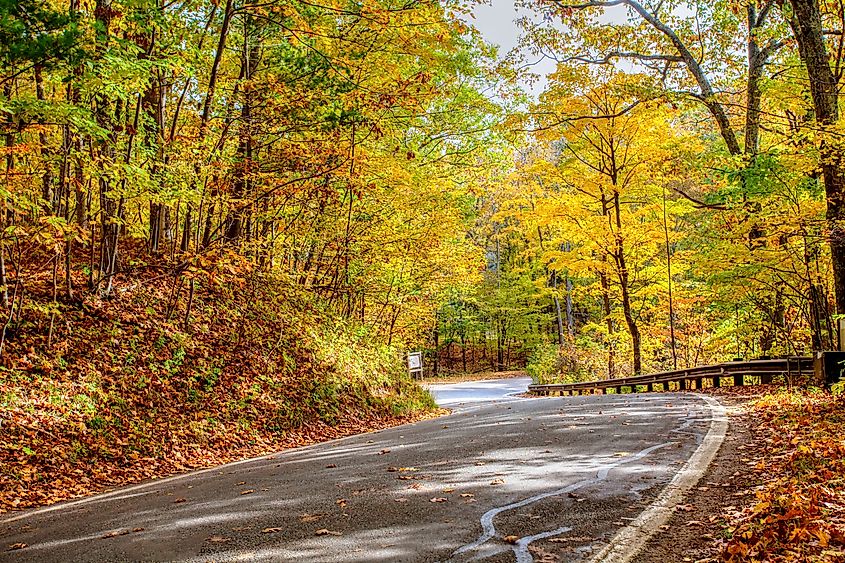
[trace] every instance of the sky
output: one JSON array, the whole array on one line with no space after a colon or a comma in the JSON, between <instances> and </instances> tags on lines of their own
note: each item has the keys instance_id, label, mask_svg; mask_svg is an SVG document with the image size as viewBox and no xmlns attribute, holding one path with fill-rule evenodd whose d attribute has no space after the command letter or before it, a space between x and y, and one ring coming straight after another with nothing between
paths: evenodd
<instances>
[{"instance_id":1,"label":"sky","mask_svg":"<svg viewBox=\"0 0 845 563\"><path fill-rule=\"evenodd\" d=\"M487 4L477 4L473 9L474 19L469 20L479 31L487 42L500 46L499 57L504 57L517 46L520 30L514 21L522 15L532 15L531 11L516 8L513 2L502 0L489 0ZM546 59L539 62L532 67L532 71L540 75L540 80L532 84L525 83L524 87L532 94L536 96L542 92L546 85L545 75L555 70L555 64L552 60ZM622 6L603 10L604 14L597 21L611 23L621 23L627 21L627 10Z\"/></svg>"},{"instance_id":2,"label":"sky","mask_svg":"<svg viewBox=\"0 0 845 563\"><path fill-rule=\"evenodd\" d=\"M517 46L520 31L514 20L523 15L530 15L529 11L516 9L513 2L502 0L491 0L490 4L479 4L474 7L473 12L475 18L469 22L476 27L487 42L499 45L499 56L503 58L513 49ZM536 96L543 90L546 84L545 75L555 70L554 62L550 60L542 60L532 70L542 77L536 84L525 84L526 89Z\"/></svg>"}]
</instances>

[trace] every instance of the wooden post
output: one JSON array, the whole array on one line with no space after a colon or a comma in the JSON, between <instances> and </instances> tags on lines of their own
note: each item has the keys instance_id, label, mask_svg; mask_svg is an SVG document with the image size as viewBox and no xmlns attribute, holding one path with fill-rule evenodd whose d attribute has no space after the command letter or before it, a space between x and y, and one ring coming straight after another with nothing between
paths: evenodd
<instances>
[{"instance_id":1,"label":"wooden post","mask_svg":"<svg viewBox=\"0 0 845 563\"><path fill-rule=\"evenodd\" d=\"M653 392L653 383L648 383L646 387L646 391L649 392Z\"/></svg>"},{"instance_id":2,"label":"wooden post","mask_svg":"<svg viewBox=\"0 0 845 563\"><path fill-rule=\"evenodd\" d=\"M715 388L719 388L721 384L720 379L721 379L720 375L715 375L713 378L713 387Z\"/></svg>"},{"instance_id":3,"label":"wooden post","mask_svg":"<svg viewBox=\"0 0 845 563\"><path fill-rule=\"evenodd\" d=\"M744 382L744 376L742 375L735 375L733 376L734 386L743 386Z\"/></svg>"},{"instance_id":4,"label":"wooden post","mask_svg":"<svg viewBox=\"0 0 845 563\"><path fill-rule=\"evenodd\" d=\"M703 378L699 377L700 378L696 378L695 382L696 388L697 390L701 390L703 387Z\"/></svg>"},{"instance_id":5,"label":"wooden post","mask_svg":"<svg viewBox=\"0 0 845 563\"><path fill-rule=\"evenodd\" d=\"M615 388L616 394L622 394L622 388L621 386L618 386Z\"/></svg>"},{"instance_id":6,"label":"wooden post","mask_svg":"<svg viewBox=\"0 0 845 563\"><path fill-rule=\"evenodd\" d=\"M773 374L769 373L765 373L760 375L761 384L771 384L773 380Z\"/></svg>"}]
</instances>

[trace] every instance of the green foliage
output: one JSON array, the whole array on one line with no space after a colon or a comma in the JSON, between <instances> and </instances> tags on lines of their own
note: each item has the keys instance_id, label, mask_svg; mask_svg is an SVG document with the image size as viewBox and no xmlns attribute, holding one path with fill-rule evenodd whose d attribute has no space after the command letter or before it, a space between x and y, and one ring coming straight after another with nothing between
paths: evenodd
<instances>
[{"instance_id":1,"label":"green foliage","mask_svg":"<svg viewBox=\"0 0 845 563\"><path fill-rule=\"evenodd\" d=\"M526 371L535 384L545 384L558 382L563 365L559 347L556 345L546 343L536 346L530 356L526 367Z\"/></svg>"},{"instance_id":2,"label":"green foliage","mask_svg":"<svg viewBox=\"0 0 845 563\"><path fill-rule=\"evenodd\" d=\"M44 0L0 0L0 64L8 71L23 63L28 63L50 68L60 62L74 62L85 54L79 45L81 34L75 18L69 14L56 11Z\"/></svg>"}]
</instances>

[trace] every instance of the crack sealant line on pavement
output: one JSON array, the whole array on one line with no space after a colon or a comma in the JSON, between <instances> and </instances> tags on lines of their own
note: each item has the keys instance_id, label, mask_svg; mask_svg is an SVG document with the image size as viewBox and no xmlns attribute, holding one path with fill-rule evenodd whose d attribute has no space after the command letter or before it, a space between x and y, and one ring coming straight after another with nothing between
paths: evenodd
<instances>
[{"instance_id":1,"label":"crack sealant line on pavement","mask_svg":"<svg viewBox=\"0 0 845 563\"><path fill-rule=\"evenodd\" d=\"M670 517L675 507L692 487L697 484L714 459L725 438L728 426L725 407L715 399L706 395L701 396L710 407L712 415L710 427L702 442L679 472L658 496L656 500L633 521L614 536L606 547L590 560L590 563L628 563L640 552L649 540Z\"/></svg>"},{"instance_id":2,"label":"crack sealant line on pavement","mask_svg":"<svg viewBox=\"0 0 845 563\"><path fill-rule=\"evenodd\" d=\"M611 470L621 465L644 458L656 450L666 447L675 442L666 442L646 448L631 456L600 466L595 477L583 480L559 489L535 495L514 503L491 509L482 515L480 521L483 532L475 541L465 545L455 551L449 561L454 561L455 557L477 549L485 544L496 536L497 532L493 521L496 516L504 512L526 506L553 496L559 496L606 480ZM512 547L519 563L531 562L533 559L527 549L530 542L536 539L542 539L563 533L569 528L560 528L553 533L542 533L531 537L523 538L523 542Z\"/></svg>"}]
</instances>

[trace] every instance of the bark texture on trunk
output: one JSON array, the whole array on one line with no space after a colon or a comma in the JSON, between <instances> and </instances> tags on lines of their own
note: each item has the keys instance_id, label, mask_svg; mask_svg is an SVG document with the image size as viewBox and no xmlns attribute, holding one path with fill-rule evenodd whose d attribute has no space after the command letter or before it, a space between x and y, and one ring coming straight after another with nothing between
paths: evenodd
<instances>
[{"instance_id":1,"label":"bark texture on trunk","mask_svg":"<svg viewBox=\"0 0 845 563\"><path fill-rule=\"evenodd\" d=\"M842 148L835 139L825 134L824 130L837 123L839 118L837 81L830 64L825 42L818 0L790 0L792 11L790 24L799 49L800 56L807 69L810 90L816 120L822 132L819 146L821 158L821 169L826 193L827 207L826 217L829 231L829 238L834 278L834 289L837 313L845 313L845 169L843 169Z\"/></svg>"}]
</instances>

